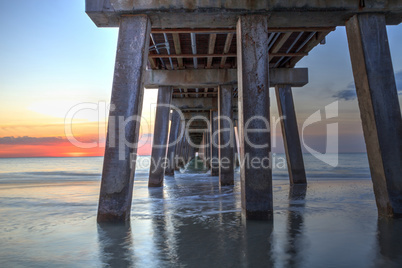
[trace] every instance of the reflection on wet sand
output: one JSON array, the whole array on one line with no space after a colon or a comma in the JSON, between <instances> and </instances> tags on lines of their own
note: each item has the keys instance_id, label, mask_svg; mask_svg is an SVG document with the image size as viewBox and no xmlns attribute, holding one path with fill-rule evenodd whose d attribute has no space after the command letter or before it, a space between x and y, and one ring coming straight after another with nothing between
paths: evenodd
<instances>
[{"instance_id":1,"label":"reflection on wet sand","mask_svg":"<svg viewBox=\"0 0 402 268\"><path fill-rule=\"evenodd\" d=\"M155 246L158 250L159 254L158 259L163 262L165 265L169 264L169 266L177 262L176 242L176 238L174 226L174 220L169 217L170 213L167 211L166 204L164 199L165 197L163 188L149 188L149 196L152 200L151 207L151 212L153 235L153 241ZM169 177L170 183L174 182Z\"/></svg>"},{"instance_id":2,"label":"reflection on wet sand","mask_svg":"<svg viewBox=\"0 0 402 268\"><path fill-rule=\"evenodd\" d=\"M264 222L243 222L240 212L224 212L225 207L228 203L223 203L222 198L218 197L211 202L223 212L214 211L212 215L205 217L196 214L188 215L187 208L179 203L169 203L168 209L163 199L166 195L162 189L148 191L152 200L152 212L153 240L159 254L158 258L163 264L168 266L176 265L192 267L253 267L260 266L269 267L273 266L272 253L272 240L273 224ZM168 187L176 187L174 181L167 182ZM209 188L209 182L204 187Z\"/></svg>"},{"instance_id":3,"label":"reflection on wet sand","mask_svg":"<svg viewBox=\"0 0 402 268\"><path fill-rule=\"evenodd\" d=\"M192 181L178 177L176 180L168 179L165 183L166 187L149 189L143 199L137 199L137 211L131 223L133 234L129 225L98 225L99 257L104 266L120 267L234 267L321 267L344 263L346 259L356 267L366 267L373 263L377 267L402 267L402 236L402 220L378 219L377 228L370 233L371 228L354 221L349 213L335 211L340 215L334 224L326 221L328 230L339 230L340 223L344 229L354 225L358 226L346 239L333 232L328 232L315 228L322 225L312 225L315 219L320 219L323 210L313 214L314 209L322 209L319 205L314 208L310 206L316 190L312 185L309 189L309 207L306 203L307 185L296 185L289 188L288 203L285 196L281 201L281 207L285 213L278 215L275 228L272 223L256 221L245 221L238 207L239 199L235 196L233 187L219 188L218 182L211 179ZM374 235L377 229L377 248L370 244L369 237ZM329 240L333 243L329 249L323 248L322 243ZM333 250L344 259L331 258ZM286 226L284 237L279 235L282 226ZM304 213L308 208L309 214ZM287 184L283 189L287 191ZM361 247L354 247L357 243ZM376 250L367 253L371 249ZM328 212L334 213L333 209Z\"/></svg>"},{"instance_id":4,"label":"reflection on wet sand","mask_svg":"<svg viewBox=\"0 0 402 268\"><path fill-rule=\"evenodd\" d=\"M305 201L307 187L306 183L301 185L294 185L289 187L289 205L287 223L287 243L285 251L288 257L287 262L287 267L295 267L299 265L302 260L302 256L300 252L302 240L304 218L303 213L304 213Z\"/></svg>"},{"instance_id":5,"label":"reflection on wet sand","mask_svg":"<svg viewBox=\"0 0 402 268\"><path fill-rule=\"evenodd\" d=\"M109 224L103 223L98 225L98 236L100 251L100 256L103 266L110 267L132 267L134 262L132 252L133 243L131 230L130 223L120 224Z\"/></svg>"},{"instance_id":6,"label":"reflection on wet sand","mask_svg":"<svg viewBox=\"0 0 402 268\"><path fill-rule=\"evenodd\" d=\"M402 220L378 219L372 184L370 179L311 179L306 193L305 186L289 188L289 180L273 179L274 204L275 210L274 225L261 222L243 222L241 215L239 174L237 171L235 187L219 187L219 179L208 174L189 174L176 172L175 177L165 177L165 187L157 189L148 189L148 170L142 170L136 176L130 225L96 225L96 208L99 192L99 184L91 176L89 181L81 175L59 177L55 178L53 170L46 177L43 172L34 176L26 177L28 173L20 174L12 181L3 174L3 181L0 185L0 200L2 216L0 220L0 262L2 267L52 267L56 266L83 267L287 267L350 267L356 268L377 267L402 267ZM58 160L45 159L40 161L41 166L51 160L52 166L64 165ZM361 163L354 161L354 157L347 159L349 166L361 167ZM77 166L77 160L71 160L71 168ZM92 161L80 159L84 166ZM344 164L337 174L345 171ZM88 168L100 165L97 161ZM56 174L69 172L63 169ZM321 173L322 165L316 167ZM31 163L19 158L22 163ZM29 183L20 181L29 178ZM62 182L49 182L56 179Z\"/></svg>"},{"instance_id":7,"label":"reflection on wet sand","mask_svg":"<svg viewBox=\"0 0 402 268\"><path fill-rule=\"evenodd\" d=\"M382 258L381 258L384 266L393 267L402 267L402 219L378 218L377 228L378 232L377 237L379 249L378 251Z\"/></svg>"},{"instance_id":8,"label":"reflection on wet sand","mask_svg":"<svg viewBox=\"0 0 402 268\"><path fill-rule=\"evenodd\" d=\"M273 222L255 221L250 221L246 222L245 231L246 229L245 237L243 238L246 242L245 249L246 257L246 263L245 267L273 267L275 259L273 253Z\"/></svg>"}]
</instances>

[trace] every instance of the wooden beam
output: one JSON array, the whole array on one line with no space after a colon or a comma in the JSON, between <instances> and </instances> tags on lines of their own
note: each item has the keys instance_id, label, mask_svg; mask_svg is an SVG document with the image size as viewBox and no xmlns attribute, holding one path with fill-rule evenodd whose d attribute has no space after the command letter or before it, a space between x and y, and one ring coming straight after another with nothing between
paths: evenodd
<instances>
[{"instance_id":1,"label":"wooden beam","mask_svg":"<svg viewBox=\"0 0 402 268\"><path fill-rule=\"evenodd\" d=\"M270 27L269 29L268 27L268 32L274 33L277 32L314 32L329 31L333 31L337 28L335 27Z\"/></svg>"},{"instance_id":2,"label":"wooden beam","mask_svg":"<svg viewBox=\"0 0 402 268\"><path fill-rule=\"evenodd\" d=\"M179 34L177 33L173 33L172 36L173 36L173 40L176 53L177 54L182 54L181 49ZM183 59L181 58L177 58L179 69L183 69Z\"/></svg>"},{"instance_id":3,"label":"wooden beam","mask_svg":"<svg viewBox=\"0 0 402 268\"><path fill-rule=\"evenodd\" d=\"M235 33L237 29L233 28L217 28L213 29L209 28L184 28L164 29L156 28L152 29L152 33L172 33L170 34L177 33L193 33L212 34L216 34ZM331 31L335 30L335 27L270 27L267 32L310 32Z\"/></svg>"},{"instance_id":4,"label":"wooden beam","mask_svg":"<svg viewBox=\"0 0 402 268\"><path fill-rule=\"evenodd\" d=\"M202 95L204 96L202 97L207 97L208 93L208 88L204 88L204 93L207 93Z\"/></svg>"},{"instance_id":5,"label":"wooden beam","mask_svg":"<svg viewBox=\"0 0 402 268\"><path fill-rule=\"evenodd\" d=\"M154 58L195 58L193 57L199 58L218 57L224 57L222 56L231 57L236 57L236 53L232 53L230 54L183 54L179 55L175 54L167 55L169 54L155 54L149 55L149 57Z\"/></svg>"},{"instance_id":6,"label":"wooden beam","mask_svg":"<svg viewBox=\"0 0 402 268\"><path fill-rule=\"evenodd\" d=\"M148 58L150 65L152 69L157 69L157 67L155 59L148 56Z\"/></svg>"},{"instance_id":7,"label":"wooden beam","mask_svg":"<svg viewBox=\"0 0 402 268\"><path fill-rule=\"evenodd\" d=\"M226 39L224 47L224 51L223 52L224 54L228 54L232 41L233 37L234 34L232 33L228 33ZM221 60L220 67L220 68L224 68L224 66L226 62L227 57L225 56L223 56Z\"/></svg>"},{"instance_id":8,"label":"wooden beam","mask_svg":"<svg viewBox=\"0 0 402 268\"><path fill-rule=\"evenodd\" d=\"M217 28L213 29L205 28L175 28L173 29L152 29L152 33L184 33L188 34L193 33L209 34L226 33L235 33L236 31L236 29L232 28Z\"/></svg>"},{"instance_id":9,"label":"wooden beam","mask_svg":"<svg viewBox=\"0 0 402 268\"><path fill-rule=\"evenodd\" d=\"M269 60L273 60L272 59L275 55L282 47L288 39L291 36L292 32L287 32L283 34L282 33L280 37L276 42L271 49L271 53L269 55Z\"/></svg>"},{"instance_id":10,"label":"wooden beam","mask_svg":"<svg viewBox=\"0 0 402 268\"><path fill-rule=\"evenodd\" d=\"M310 51L322 41L331 31L327 31L323 32L318 32L315 37L314 37L299 51L306 53L307 53ZM303 57L304 56L296 56L289 61L289 67L294 67L298 61L299 62Z\"/></svg>"},{"instance_id":11,"label":"wooden beam","mask_svg":"<svg viewBox=\"0 0 402 268\"><path fill-rule=\"evenodd\" d=\"M299 53L270 53L270 56L275 57L292 57L301 56L303 57L308 55L308 53L301 52Z\"/></svg>"},{"instance_id":12,"label":"wooden beam","mask_svg":"<svg viewBox=\"0 0 402 268\"><path fill-rule=\"evenodd\" d=\"M196 94L200 95L204 95L204 93L200 94L199 92L188 92L185 94L190 95L198 95ZM180 95L184 93L178 92L174 92L173 95ZM211 94L215 95L218 93L216 92L211 92L207 94Z\"/></svg>"},{"instance_id":13,"label":"wooden beam","mask_svg":"<svg viewBox=\"0 0 402 268\"><path fill-rule=\"evenodd\" d=\"M237 57L236 53L229 53L227 54L183 54L179 55L173 54L167 55L169 54L151 54L150 53L149 58L194 58L194 57L198 58L202 58L225 57L225 58L230 57ZM301 53L270 53L270 56L275 57L291 57L306 56L309 54L304 52L299 52Z\"/></svg>"},{"instance_id":14,"label":"wooden beam","mask_svg":"<svg viewBox=\"0 0 402 268\"><path fill-rule=\"evenodd\" d=\"M215 45L217 34L215 33L216 34L211 34L209 37L209 43L208 50L208 54L213 54L215 49ZM211 68L213 59L212 57L208 57L207 59L207 63L206 68Z\"/></svg>"}]
</instances>

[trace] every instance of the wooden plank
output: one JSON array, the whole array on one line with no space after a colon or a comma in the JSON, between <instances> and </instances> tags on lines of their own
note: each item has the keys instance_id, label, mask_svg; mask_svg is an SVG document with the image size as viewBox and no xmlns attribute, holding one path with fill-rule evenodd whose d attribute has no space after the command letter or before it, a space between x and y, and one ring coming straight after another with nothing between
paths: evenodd
<instances>
[{"instance_id":1,"label":"wooden plank","mask_svg":"<svg viewBox=\"0 0 402 268\"><path fill-rule=\"evenodd\" d=\"M166 29L154 28L156 29L152 29L152 33L198 33L209 34L236 33L236 29L234 28L214 28L216 29L210 28L182 28ZM273 27L275 28L270 27L269 29L268 27L268 32L310 32L331 31L335 30L335 27Z\"/></svg>"},{"instance_id":2,"label":"wooden plank","mask_svg":"<svg viewBox=\"0 0 402 268\"><path fill-rule=\"evenodd\" d=\"M157 65L156 64L155 59L148 56L148 58L150 65L152 69L157 69Z\"/></svg>"},{"instance_id":3,"label":"wooden plank","mask_svg":"<svg viewBox=\"0 0 402 268\"><path fill-rule=\"evenodd\" d=\"M209 43L208 50L208 54L214 54L215 46L215 45L217 34L211 34L209 37ZM207 59L207 63L206 68L211 68L212 64L213 57L208 57Z\"/></svg>"},{"instance_id":4,"label":"wooden plank","mask_svg":"<svg viewBox=\"0 0 402 268\"><path fill-rule=\"evenodd\" d=\"M268 27L268 32L272 33L277 32L314 32L329 31L333 31L337 28L335 27L270 27L269 29Z\"/></svg>"},{"instance_id":5,"label":"wooden plank","mask_svg":"<svg viewBox=\"0 0 402 268\"><path fill-rule=\"evenodd\" d=\"M282 47L288 39L291 36L292 32L287 32L283 34L281 34L281 35L273 46L271 50L271 52L269 56L269 60L273 60L271 59L275 56L274 54L278 52Z\"/></svg>"},{"instance_id":6,"label":"wooden plank","mask_svg":"<svg viewBox=\"0 0 402 268\"><path fill-rule=\"evenodd\" d=\"M204 92L203 97L207 97L208 93L208 88L204 88ZM205 95L205 93L206 93L206 94Z\"/></svg>"},{"instance_id":7,"label":"wooden plank","mask_svg":"<svg viewBox=\"0 0 402 268\"><path fill-rule=\"evenodd\" d=\"M232 41L233 37L234 34L232 33L228 33L230 34L227 34L226 40L225 42L224 49L223 53L226 54L228 54ZM221 60L220 67L220 68L224 68L226 61L227 57L225 56L223 56Z\"/></svg>"},{"instance_id":8,"label":"wooden plank","mask_svg":"<svg viewBox=\"0 0 402 268\"><path fill-rule=\"evenodd\" d=\"M187 88L186 91L186 95L195 95L199 94L200 96L200 93L198 92L187 92ZM184 94L179 92L175 92L171 94L175 95L179 95ZM218 93L216 92L210 92L207 94L215 95ZM202 93L203 96L205 93Z\"/></svg>"},{"instance_id":9,"label":"wooden plank","mask_svg":"<svg viewBox=\"0 0 402 268\"><path fill-rule=\"evenodd\" d=\"M150 54L149 57L152 58L192 58L196 57L197 58L201 58L226 57L237 57L236 53L230 53L226 54L182 54L178 55L174 54ZM270 53L270 56L275 57L280 57L282 56L287 57L306 56L309 54L304 52L299 52L301 53Z\"/></svg>"},{"instance_id":10,"label":"wooden plank","mask_svg":"<svg viewBox=\"0 0 402 268\"><path fill-rule=\"evenodd\" d=\"M193 28L195 29L189 28L176 28L172 29L152 29L152 33L188 33L186 34L195 33L209 34L226 33L235 33L236 31L236 29L232 28L214 28L216 29L210 28L212 29L206 28Z\"/></svg>"},{"instance_id":11,"label":"wooden plank","mask_svg":"<svg viewBox=\"0 0 402 268\"><path fill-rule=\"evenodd\" d=\"M173 40L176 53L177 54L182 54L181 49L179 34L177 33L173 33L172 36L173 36ZM177 58L179 69L183 69L184 68L183 63L183 59L181 58Z\"/></svg>"},{"instance_id":12,"label":"wooden plank","mask_svg":"<svg viewBox=\"0 0 402 268\"><path fill-rule=\"evenodd\" d=\"M306 53L307 53L310 51L322 41L331 31L327 31L323 32L318 32L315 37L314 37L299 51ZM298 61L299 62L303 57L304 56L296 56L290 60L289 63L289 67L294 67Z\"/></svg>"},{"instance_id":13,"label":"wooden plank","mask_svg":"<svg viewBox=\"0 0 402 268\"><path fill-rule=\"evenodd\" d=\"M275 57L289 57L302 56L306 56L309 54L307 53L301 52L299 53L270 53L270 56Z\"/></svg>"},{"instance_id":14,"label":"wooden plank","mask_svg":"<svg viewBox=\"0 0 402 268\"><path fill-rule=\"evenodd\" d=\"M149 55L149 57L154 58L195 58L199 58L218 57L224 57L222 56L231 57L236 57L236 53L232 53L230 54L180 54L182 55L173 54L167 55L169 54L163 54L153 55L155 54Z\"/></svg>"}]
</instances>

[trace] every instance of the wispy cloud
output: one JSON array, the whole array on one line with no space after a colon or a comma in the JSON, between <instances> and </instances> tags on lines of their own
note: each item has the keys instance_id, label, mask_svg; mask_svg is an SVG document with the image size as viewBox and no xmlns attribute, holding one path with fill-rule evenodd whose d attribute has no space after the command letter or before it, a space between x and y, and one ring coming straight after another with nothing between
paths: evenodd
<instances>
[{"instance_id":1,"label":"wispy cloud","mask_svg":"<svg viewBox=\"0 0 402 268\"><path fill-rule=\"evenodd\" d=\"M331 96L339 100L343 100L347 101L356 99L357 95L356 96L356 91L354 82L350 82L347 87L333 95ZM395 76L396 84L398 95L402 95L402 70L401 70L397 72L396 71Z\"/></svg>"},{"instance_id":2,"label":"wispy cloud","mask_svg":"<svg viewBox=\"0 0 402 268\"><path fill-rule=\"evenodd\" d=\"M343 100L347 101L356 99L357 96L356 95L355 85L354 82L350 82L346 88L346 89L340 91L333 95L332 97L337 99L339 100Z\"/></svg>"},{"instance_id":3,"label":"wispy cloud","mask_svg":"<svg viewBox=\"0 0 402 268\"><path fill-rule=\"evenodd\" d=\"M27 136L19 137L10 136L8 137L0 137L0 144L13 145L51 145L60 144L67 141L67 140L61 137L31 137Z\"/></svg>"}]
</instances>

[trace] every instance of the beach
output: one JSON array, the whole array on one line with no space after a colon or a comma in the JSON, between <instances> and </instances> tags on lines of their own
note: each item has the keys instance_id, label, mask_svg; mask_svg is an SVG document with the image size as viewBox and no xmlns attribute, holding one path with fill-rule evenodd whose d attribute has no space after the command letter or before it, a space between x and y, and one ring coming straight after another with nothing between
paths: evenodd
<instances>
[{"instance_id":1,"label":"beach","mask_svg":"<svg viewBox=\"0 0 402 268\"><path fill-rule=\"evenodd\" d=\"M219 187L218 177L213 177L199 169L195 170L193 161L186 171L176 172L175 177L165 177L165 187L148 189L148 170L144 167L136 170L131 222L123 225L97 224L96 216L103 157L69 158L40 158L0 159L0 267L7 267L400 267L402 263L402 221L378 218L366 154L340 154L339 167L331 168L310 156L305 156L308 186L290 188L286 170L273 170L274 222L245 221L241 214L239 172L237 168L234 187Z\"/></svg>"}]
</instances>

